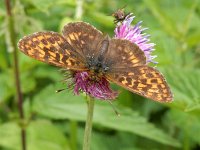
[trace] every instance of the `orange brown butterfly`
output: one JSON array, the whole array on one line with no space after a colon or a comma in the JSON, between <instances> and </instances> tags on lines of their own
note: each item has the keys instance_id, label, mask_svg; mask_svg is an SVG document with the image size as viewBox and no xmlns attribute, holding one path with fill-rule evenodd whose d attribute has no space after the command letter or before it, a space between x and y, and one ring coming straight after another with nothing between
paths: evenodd
<instances>
[{"instance_id":1,"label":"orange brown butterfly","mask_svg":"<svg viewBox=\"0 0 200 150\"><path fill-rule=\"evenodd\" d=\"M96 78L93 80L98 80L98 77L104 77L111 82L115 83L120 86L132 92L153 100L160 102L171 102L173 98L169 87L165 79L161 73L156 69L152 67L146 65L146 57L143 51L136 45L127 40L123 39L111 38L107 35L103 35L101 31L97 30L96 28L89 24L84 22L75 22L65 25L61 34L54 32L38 32L25 37L20 40L18 44L19 49L25 54L37 60L60 67L73 71L86 71L92 74Z\"/></svg>"}]
</instances>

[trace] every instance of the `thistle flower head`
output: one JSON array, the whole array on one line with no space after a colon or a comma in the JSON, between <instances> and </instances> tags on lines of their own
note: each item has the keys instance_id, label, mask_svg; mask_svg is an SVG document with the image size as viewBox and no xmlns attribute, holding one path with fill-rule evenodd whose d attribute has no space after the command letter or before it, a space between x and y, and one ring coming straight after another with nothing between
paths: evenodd
<instances>
[{"instance_id":1,"label":"thistle flower head","mask_svg":"<svg viewBox=\"0 0 200 150\"><path fill-rule=\"evenodd\" d=\"M156 63L158 63L152 60L157 56L152 56L151 53L154 49L155 44L154 43L150 43L150 38L149 40L150 35L142 32L148 28L142 28L141 25L142 21L138 22L136 25L132 26L131 24L135 16L134 17L132 13L128 15L122 23L120 21L117 25L115 29L115 38L127 39L127 40L131 41L131 42L136 44L143 52L144 50L145 55L147 59L147 63L151 62Z\"/></svg>"},{"instance_id":2,"label":"thistle flower head","mask_svg":"<svg viewBox=\"0 0 200 150\"><path fill-rule=\"evenodd\" d=\"M118 94L117 92L112 90L109 85L110 85L106 78L102 77L97 79L93 79L89 74L88 72L76 72L74 78L74 84L75 82L74 89L74 93L78 95L80 91L84 92L93 97L100 99L114 99L116 98Z\"/></svg>"}]
</instances>

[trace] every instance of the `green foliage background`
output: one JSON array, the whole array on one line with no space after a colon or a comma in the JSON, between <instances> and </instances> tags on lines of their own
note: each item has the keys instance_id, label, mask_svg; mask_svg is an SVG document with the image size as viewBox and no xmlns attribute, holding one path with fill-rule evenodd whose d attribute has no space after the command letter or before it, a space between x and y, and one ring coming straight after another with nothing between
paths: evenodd
<instances>
[{"instance_id":1,"label":"green foliage background","mask_svg":"<svg viewBox=\"0 0 200 150\"><path fill-rule=\"evenodd\" d=\"M200 1L198 0L132 0L87 0L83 1L83 14L81 18L76 18L77 12L77 3L73 0L14 0L12 3L12 10L14 17L17 40L28 34L38 31L48 30L60 32L64 24L72 21L81 20L88 22L95 26L102 31L113 36L113 32L114 28L113 19L110 15L119 8L126 6L125 10L128 12L133 12L136 17L134 24L143 19L143 27L149 27L148 33L151 34L151 41L156 43L156 50L154 54L159 56L155 59L160 63L156 66L165 76L174 94L174 102L169 104L162 104L151 101L131 93L116 86L113 87L122 91L118 99L113 103L120 113L122 117L117 117L109 104L103 101L96 101L95 107L93 135L92 136L92 150L140 150L144 149L153 150L157 149L170 150L182 149L187 150L191 149L195 150L200 149ZM63 77L58 68L39 62L19 53L19 58L20 76L24 100L23 106L26 116L25 120L27 133L28 150L81 150L84 126L84 121L86 117L86 104L84 95L78 96L74 96L71 92L55 93L55 90L66 87L59 82ZM8 25L4 1L0 0L0 150L21 150L20 137L20 121L17 106L13 67L13 55L8 33Z\"/></svg>"}]
</instances>

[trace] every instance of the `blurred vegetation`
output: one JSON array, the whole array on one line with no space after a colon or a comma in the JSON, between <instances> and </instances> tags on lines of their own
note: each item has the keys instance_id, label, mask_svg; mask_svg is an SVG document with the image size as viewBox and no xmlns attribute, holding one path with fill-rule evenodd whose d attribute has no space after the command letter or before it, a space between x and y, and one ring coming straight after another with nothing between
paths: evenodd
<instances>
[{"instance_id":1,"label":"blurred vegetation","mask_svg":"<svg viewBox=\"0 0 200 150\"><path fill-rule=\"evenodd\" d=\"M168 150L190 149L195 150L200 149L200 0L178 0L174 1L164 0L125 0L121 1L109 0L85 0L83 3L83 14L80 19L77 13L77 3L73 0L14 0L12 3L12 10L15 23L15 28L17 35L17 41L25 35L38 31L48 30L60 32L64 24L79 19L90 23L102 31L113 36L113 32L114 28L113 19L110 15L119 8L126 6L125 10L128 12L133 12L136 17L134 23L141 20L143 21L143 27L149 27L148 33L151 35L151 41L156 43L156 51L153 53L158 56L156 59L159 63L157 67L164 75L169 83L174 95L174 102L169 104L162 104L151 101L131 93L114 85L114 88L121 90L119 98L113 103L120 113L122 117L117 117L108 103L103 101L96 101L94 116L94 125L92 139L92 150L140 150L144 149L153 150L157 149ZM66 86L59 82L63 77L58 68L39 62L19 53L19 57L20 77L24 100L23 107L25 111L25 117L27 136L28 150L75 150L81 149L83 136L84 122L86 115L86 104L83 96L75 96L70 92L55 93L54 91ZM4 1L0 0L0 150L20 150L20 120L17 106L13 67L13 57L12 48L8 34L8 23Z\"/></svg>"}]
</instances>

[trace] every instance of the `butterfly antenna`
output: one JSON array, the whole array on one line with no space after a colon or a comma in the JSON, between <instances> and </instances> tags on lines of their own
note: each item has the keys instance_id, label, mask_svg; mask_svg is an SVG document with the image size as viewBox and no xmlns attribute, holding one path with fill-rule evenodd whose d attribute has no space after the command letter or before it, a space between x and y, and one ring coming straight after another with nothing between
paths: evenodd
<instances>
[{"instance_id":1,"label":"butterfly antenna","mask_svg":"<svg viewBox=\"0 0 200 150\"><path fill-rule=\"evenodd\" d=\"M106 100L109 102L113 109L116 115L119 117L121 116L119 112L117 110L115 106L114 106L110 100Z\"/></svg>"},{"instance_id":2,"label":"butterfly antenna","mask_svg":"<svg viewBox=\"0 0 200 150\"><path fill-rule=\"evenodd\" d=\"M55 91L57 93L61 92L67 89L65 87L64 89L60 89Z\"/></svg>"}]
</instances>

